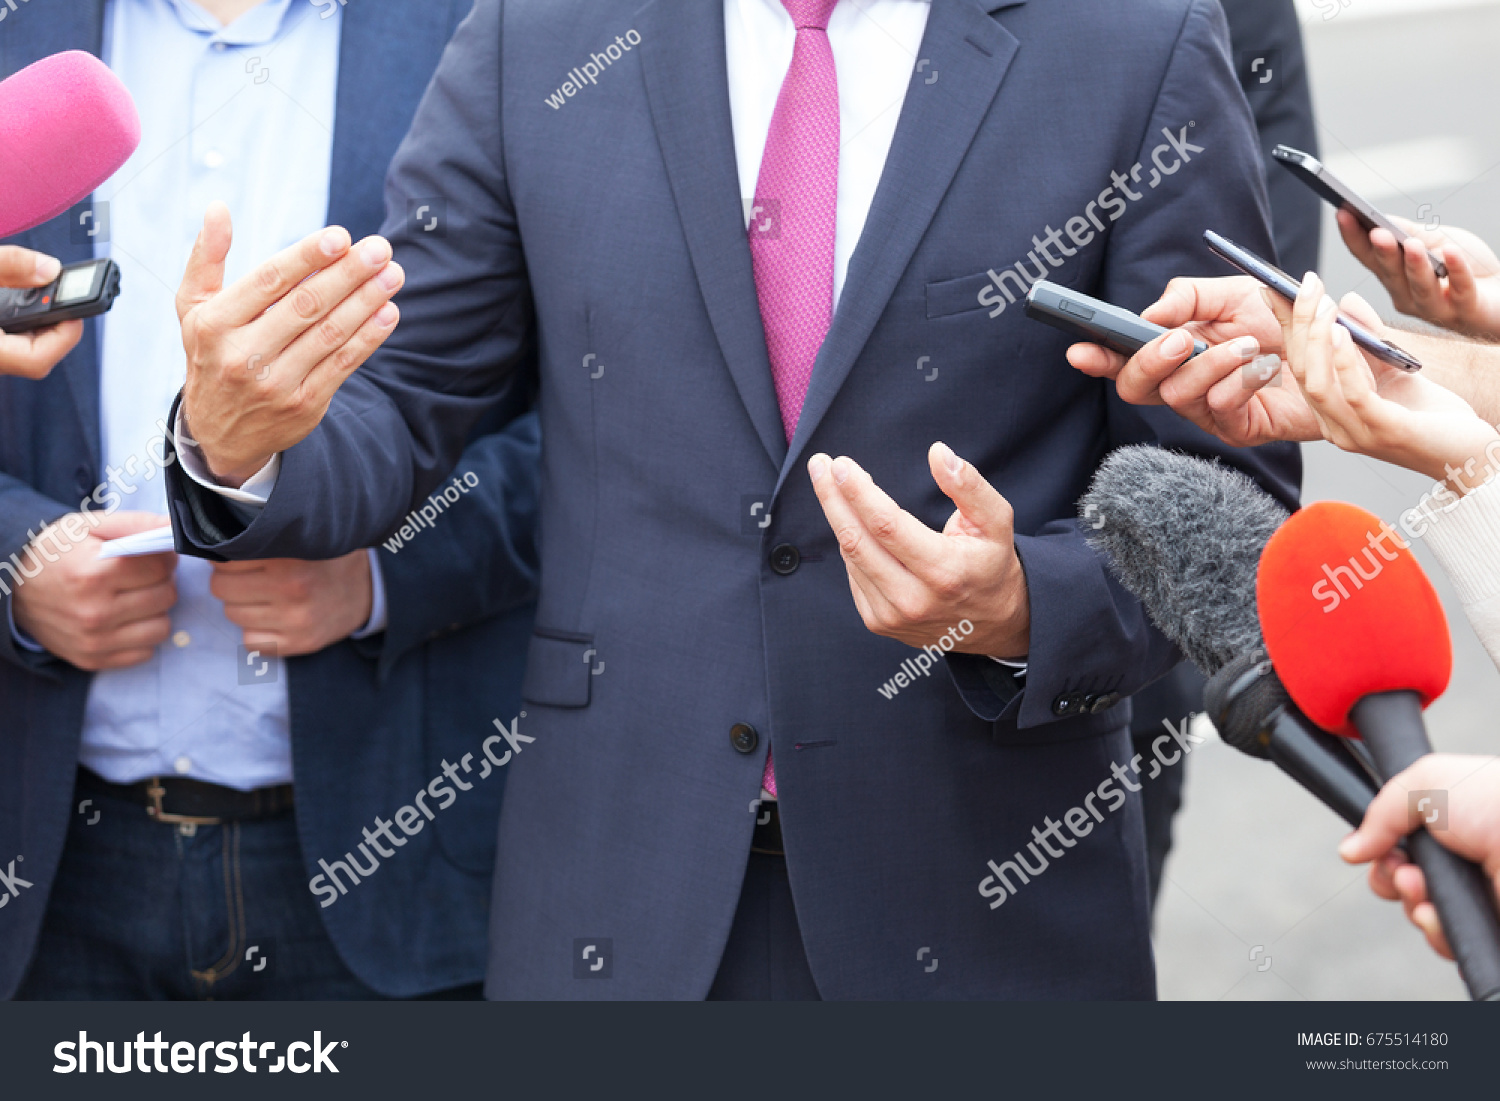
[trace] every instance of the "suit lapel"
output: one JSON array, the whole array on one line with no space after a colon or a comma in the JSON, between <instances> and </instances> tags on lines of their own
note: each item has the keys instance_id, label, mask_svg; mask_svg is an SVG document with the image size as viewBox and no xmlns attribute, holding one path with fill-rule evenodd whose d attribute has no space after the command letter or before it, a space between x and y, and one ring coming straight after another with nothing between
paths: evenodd
<instances>
[{"instance_id":1,"label":"suit lapel","mask_svg":"<svg viewBox=\"0 0 1500 1101\"><path fill-rule=\"evenodd\" d=\"M12 10L2 32L4 76L8 76L39 59L68 50L81 50L100 56L103 42L104 0L75 0L43 10ZM86 321L82 340L55 370L65 378L96 472L100 467L99 379L99 354L96 323ZM82 237L75 241L70 231L70 217L65 214L19 236L18 241L27 247L57 257L64 265L92 258L92 244Z\"/></svg>"},{"instance_id":2,"label":"suit lapel","mask_svg":"<svg viewBox=\"0 0 1500 1101\"><path fill-rule=\"evenodd\" d=\"M931 63L913 74L882 176L858 244L851 258L839 304L817 360L795 434L782 469L781 483L798 460L856 361L928 227L984 117L1019 46L1018 40L989 16L989 11L1014 5L1022 0L933 0L919 55Z\"/></svg>"},{"instance_id":3,"label":"suit lapel","mask_svg":"<svg viewBox=\"0 0 1500 1101\"><path fill-rule=\"evenodd\" d=\"M727 81L723 3L719 0L656 0L640 13L642 65L651 114L696 275L716 335L735 384L765 449L779 468L788 448L776 399L758 303L740 193Z\"/></svg>"}]
</instances>

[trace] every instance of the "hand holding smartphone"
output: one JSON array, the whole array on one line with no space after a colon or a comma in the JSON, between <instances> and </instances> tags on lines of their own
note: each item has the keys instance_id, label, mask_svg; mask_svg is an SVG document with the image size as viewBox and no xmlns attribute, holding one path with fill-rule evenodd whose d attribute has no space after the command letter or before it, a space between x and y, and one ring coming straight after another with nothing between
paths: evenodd
<instances>
[{"instance_id":1,"label":"hand holding smartphone","mask_svg":"<svg viewBox=\"0 0 1500 1101\"><path fill-rule=\"evenodd\" d=\"M1203 237L1211 250L1241 271L1253 277L1290 302L1296 302L1300 284L1285 272L1247 250L1212 231L1205 231ZM1356 345L1382 361L1406 371L1420 371L1422 366L1421 362L1397 346L1376 336L1358 323L1340 313L1335 320L1350 333Z\"/></svg>"},{"instance_id":2,"label":"hand holding smartphone","mask_svg":"<svg viewBox=\"0 0 1500 1101\"><path fill-rule=\"evenodd\" d=\"M1334 207L1349 211L1367 234L1375 228L1383 228L1392 234L1399 246L1409 237L1407 233L1337 178L1316 157L1283 144L1273 148L1272 156L1302 182ZM1444 260L1429 249L1426 253L1438 278L1446 278L1449 273Z\"/></svg>"}]
</instances>

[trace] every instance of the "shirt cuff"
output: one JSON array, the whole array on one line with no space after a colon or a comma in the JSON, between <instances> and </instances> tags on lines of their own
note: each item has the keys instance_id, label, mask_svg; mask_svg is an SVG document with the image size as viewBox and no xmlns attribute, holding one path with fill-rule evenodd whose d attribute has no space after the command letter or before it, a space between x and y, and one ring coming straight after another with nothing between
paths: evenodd
<instances>
[{"instance_id":1,"label":"shirt cuff","mask_svg":"<svg viewBox=\"0 0 1500 1101\"><path fill-rule=\"evenodd\" d=\"M364 639L384 631L388 621L388 609L382 572L377 551L373 549L367 549L370 570L372 593L372 609L366 625L349 637L355 640Z\"/></svg>"},{"instance_id":2,"label":"shirt cuff","mask_svg":"<svg viewBox=\"0 0 1500 1101\"><path fill-rule=\"evenodd\" d=\"M1500 478L1484 484L1461 498L1453 505L1434 514L1422 536L1437 558L1465 606L1478 604L1500 593L1500 570L1496 566L1497 550L1500 546Z\"/></svg>"},{"instance_id":3,"label":"shirt cuff","mask_svg":"<svg viewBox=\"0 0 1500 1101\"><path fill-rule=\"evenodd\" d=\"M252 519L265 505L274 489L279 473L281 454L274 455L259 471L237 488L220 485L214 479L197 443L184 429L182 410L179 406L174 428L178 456L183 469L191 479L203 487L242 507L236 510L243 519Z\"/></svg>"},{"instance_id":4,"label":"shirt cuff","mask_svg":"<svg viewBox=\"0 0 1500 1101\"><path fill-rule=\"evenodd\" d=\"M12 638L16 645L25 650L35 653L46 653L45 648L33 640L16 625L14 618L14 608L11 604L7 609L7 617Z\"/></svg>"},{"instance_id":5,"label":"shirt cuff","mask_svg":"<svg viewBox=\"0 0 1500 1101\"><path fill-rule=\"evenodd\" d=\"M1029 661L1024 659L1016 660L1006 659L990 656L990 660L998 664L1005 666L1013 671L1014 675L1018 677L1025 677L1029 665Z\"/></svg>"}]
</instances>

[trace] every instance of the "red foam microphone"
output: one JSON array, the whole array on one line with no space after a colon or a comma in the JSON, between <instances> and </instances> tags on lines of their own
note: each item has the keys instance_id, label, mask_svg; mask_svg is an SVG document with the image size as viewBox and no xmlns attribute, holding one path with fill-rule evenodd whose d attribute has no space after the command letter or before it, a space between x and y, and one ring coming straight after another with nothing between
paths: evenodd
<instances>
[{"instance_id":1,"label":"red foam microphone","mask_svg":"<svg viewBox=\"0 0 1500 1101\"><path fill-rule=\"evenodd\" d=\"M88 196L126 161L140 142L140 121L128 90L103 62L84 51L68 51L41 59L0 82L0 237L9 236L48 221Z\"/></svg>"},{"instance_id":2,"label":"red foam microphone","mask_svg":"<svg viewBox=\"0 0 1500 1101\"><path fill-rule=\"evenodd\" d=\"M1429 579L1397 532L1373 514L1349 504L1319 501L1294 514L1267 542L1257 570L1257 605L1267 652L1288 693L1308 717L1328 731L1364 740L1383 780L1388 780L1431 750L1421 711L1447 688L1452 666L1451 641L1441 603ZM1483 870L1446 850L1423 828L1408 838L1409 852L1425 874L1428 889L1471 995L1477 1000L1500 1000L1500 918Z\"/></svg>"}]
</instances>

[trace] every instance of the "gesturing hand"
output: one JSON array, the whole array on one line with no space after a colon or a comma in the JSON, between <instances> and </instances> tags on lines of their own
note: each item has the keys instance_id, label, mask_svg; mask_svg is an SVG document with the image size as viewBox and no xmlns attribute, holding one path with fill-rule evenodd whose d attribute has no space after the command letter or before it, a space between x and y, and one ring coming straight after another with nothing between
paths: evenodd
<instances>
[{"instance_id":1,"label":"gesturing hand","mask_svg":"<svg viewBox=\"0 0 1500 1101\"><path fill-rule=\"evenodd\" d=\"M372 576L366 551L360 550L336 559L321 561L279 559L215 564L209 591L223 603L226 617L243 631L243 645L250 650L270 651L283 658L316 652L360 630L369 621L373 600Z\"/></svg>"},{"instance_id":2,"label":"gesturing hand","mask_svg":"<svg viewBox=\"0 0 1500 1101\"><path fill-rule=\"evenodd\" d=\"M405 278L384 238L370 237L351 248L348 232L337 226L318 231L266 262L226 289L221 286L232 234L229 211L221 202L210 205L176 299L187 361L183 411L188 433L195 439L213 475L226 485L238 486L280 452L300 441L318 425L337 389L393 331L400 313L390 300Z\"/></svg>"},{"instance_id":3,"label":"gesturing hand","mask_svg":"<svg viewBox=\"0 0 1500 1101\"><path fill-rule=\"evenodd\" d=\"M1029 594L1015 549L1012 506L971 465L957 457L944 443L933 443L928 455L932 478L957 507L940 534L897 506L852 459L816 454L808 466L815 492L839 543L856 606L868 630L918 647L931 644L967 619L974 626L955 649L1003 658L1024 658L1029 647Z\"/></svg>"},{"instance_id":4,"label":"gesturing hand","mask_svg":"<svg viewBox=\"0 0 1500 1101\"><path fill-rule=\"evenodd\" d=\"M1171 280L1160 299L1141 314L1146 319L1171 329L1128 358L1092 343L1075 344L1067 351L1069 363L1090 376L1114 379L1120 399L1135 405L1164 404L1201 429L1234 446L1249 446L1277 440L1319 439L1316 425L1295 387L1282 385L1280 366L1272 357L1282 349L1282 333L1258 282L1245 275L1219 278L1179 278ZM1189 359L1193 337L1211 345L1202 355Z\"/></svg>"},{"instance_id":5,"label":"gesturing hand","mask_svg":"<svg viewBox=\"0 0 1500 1101\"><path fill-rule=\"evenodd\" d=\"M146 662L171 632L170 611L178 598L173 580L177 557L174 553L98 560L104 541L168 525L166 516L134 512L120 512L110 515L67 515L38 536L26 551L41 570L14 590L13 609L17 626L51 654L87 672L123 668ZM68 539L65 530L90 532L80 540Z\"/></svg>"},{"instance_id":6,"label":"gesturing hand","mask_svg":"<svg viewBox=\"0 0 1500 1101\"><path fill-rule=\"evenodd\" d=\"M36 379L42 378L77 344L83 333L83 321L73 320L30 332L0 334L0 374ZM27 288L45 286L57 277L61 266L56 259L21 247L0 245L0 288Z\"/></svg>"}]
</instances>

